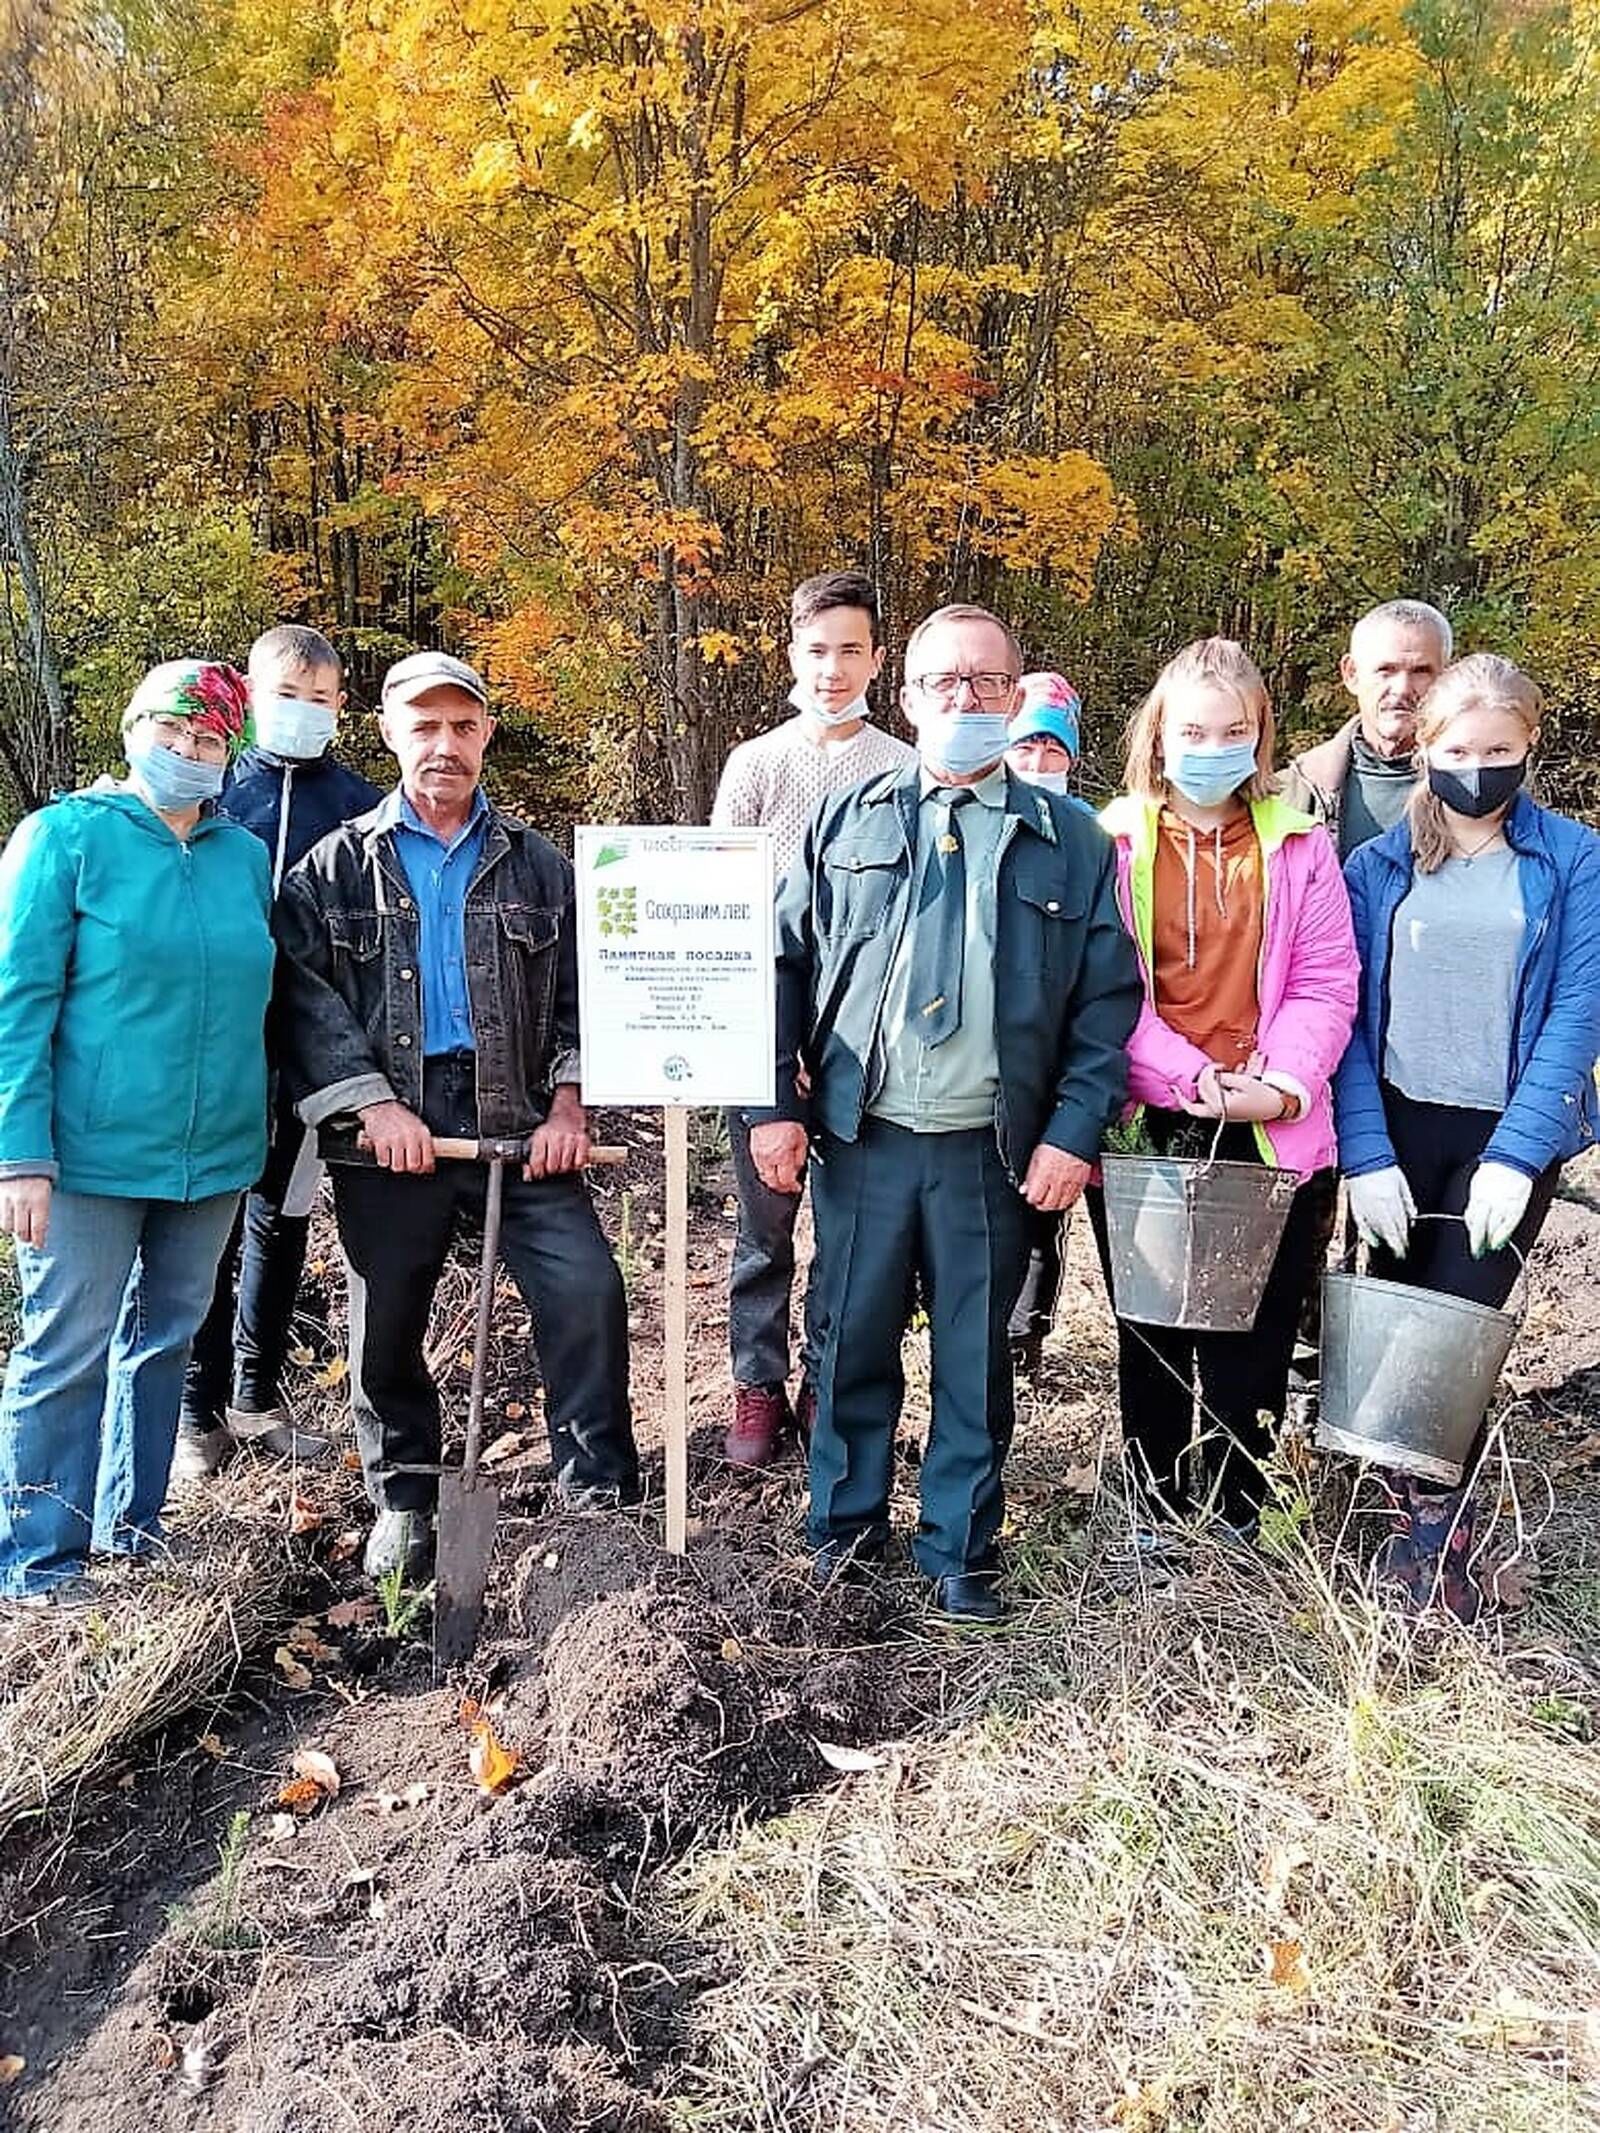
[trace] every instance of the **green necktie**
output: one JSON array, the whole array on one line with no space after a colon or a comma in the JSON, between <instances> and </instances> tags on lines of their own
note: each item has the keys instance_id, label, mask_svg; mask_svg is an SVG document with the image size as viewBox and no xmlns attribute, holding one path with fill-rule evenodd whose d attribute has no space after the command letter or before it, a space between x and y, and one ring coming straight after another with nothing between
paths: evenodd
<instances>
[{"instance_id":1,"label":"green necktie","mask_svg":"<svg viewBox=\"0 0 1600 2133\"><path fill-rule=\"evenodd\" d=\"M927 854L915 918L908 992L908 1018L926 1046L937 1047L959 1028L966 920L966 868L957 810L972 798L970 791L958 788L949 790L946 823Z\"/></svg>"}]
</instances>

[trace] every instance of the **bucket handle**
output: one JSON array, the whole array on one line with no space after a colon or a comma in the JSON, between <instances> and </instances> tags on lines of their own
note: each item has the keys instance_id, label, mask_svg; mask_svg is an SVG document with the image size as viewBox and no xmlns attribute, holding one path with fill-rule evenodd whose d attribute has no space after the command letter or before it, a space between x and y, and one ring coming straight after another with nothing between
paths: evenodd
<instances>
[{"instance_id":1,"label":"bucket handle","mask_svg":"<svg viewBox=\"0 0 1600 2133\"><path fill-rule=\"evenodd\" d=\"M1216 1165L1223 1135L1229 1122L1226 1101L1226 1092L1219 1087L1218 1092L1221 1111L1210 1149L1204 1160L1203 1169L1208 1171Z\"/></svg>"},{"instance_id":2,"label":"bucket handle","mask_svg":"<svg viewBox=\"0 0 1600 2133\"><path fill-rule=\"evenodd\" d=\"M1517 1280L1522 1285L1521 1305L1511 1313L1516 1319L1519 1333L1525 1324L1529 1307L1529 1284L1527 1259L1519 1247L1509 1240L1502 1249L1511 1250L1518 1262ZM1418 1223L1428 1221L1465 1224L1465 1216L1439 1212L1428 1212L1416 1215L1413 1219ZM1353 1253L1349 1263L1353 1266Z\"/></svg>"}]
</instances>

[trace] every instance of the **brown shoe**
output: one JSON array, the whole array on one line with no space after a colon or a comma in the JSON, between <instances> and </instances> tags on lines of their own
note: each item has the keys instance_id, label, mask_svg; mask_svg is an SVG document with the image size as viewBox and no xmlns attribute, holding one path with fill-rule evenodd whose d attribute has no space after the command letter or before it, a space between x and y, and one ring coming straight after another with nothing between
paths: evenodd
<instances>
[{"instance_id":1,"label":"brown shoe","mask_svg":"<svg viewBox=\"0 0 1600 2133\"><path fill-rule=\"evenodd\" d=\"M735 1415L724 1441L725 1456L731 1465L754 1470L770 1465L776 1457L783 1438L794 1429L794 1417L782 1385L735 1385Z\"/></svg>"}]
</instances>

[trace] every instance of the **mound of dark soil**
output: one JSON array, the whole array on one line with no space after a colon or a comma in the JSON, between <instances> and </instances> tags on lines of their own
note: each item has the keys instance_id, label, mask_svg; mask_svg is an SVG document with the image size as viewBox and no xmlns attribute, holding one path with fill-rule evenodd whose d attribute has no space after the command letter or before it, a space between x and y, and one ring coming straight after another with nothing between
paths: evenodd
<instances>
[{"instance_id":1,"label":"mound of dark soil","mask_svg":"<svg viewBox=\"0 0 1600 2133\"><path fill-rule=\"evenodd\" d=\"M246 1800L250 1831L225 1922L211 1882L148 1944L103 2015L27 2099L26 2127L95 2125L98 2133L321 2133L358 2124L363 2133L657 2133L656 2076L683 2048L685 2005L717 1975L706 1950L653 1944L636 1901L650 1874L687 1840L775 1810L831 1775L816 1743L876 1740L906 1719L874 1595L816 1592L790 1556L736 1504L732 1523L678 1563L625 1521L518 1518L497 1582L477 1687L498 1739L521 1758L522 1780L492 1799L473 1786L457 1692L431 1686L411 1647L340 1700L326 1699L307 1737L338 1766L340 1791L286 1831L277 1796L284 1770ZM271 1774L297 1745L292 1735L250 1759Z\"/></svg>"}]
</instances>

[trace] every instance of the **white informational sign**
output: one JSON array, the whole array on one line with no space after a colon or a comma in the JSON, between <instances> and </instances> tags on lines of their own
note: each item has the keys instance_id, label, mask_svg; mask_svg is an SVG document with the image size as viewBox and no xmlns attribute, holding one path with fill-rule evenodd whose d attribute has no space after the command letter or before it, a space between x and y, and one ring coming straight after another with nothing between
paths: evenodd
<instances>
[{"instance_id":1,"label":"white informational sign","mask_svg":"<svg viewBox=\"0 0 1600 2133\"><path fill-rule=\"evenodd\" d=\"M583 1099L589 1105L767 1105L773 1102L775 1074L774 866L770 831L586 826L575 833Z\"/></svg>"}]
</instances>

